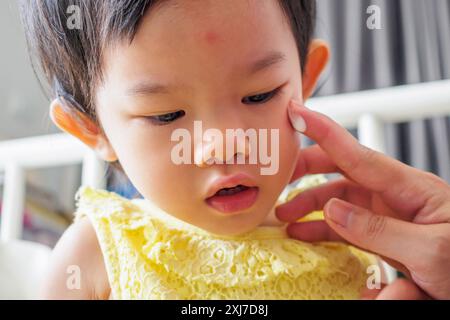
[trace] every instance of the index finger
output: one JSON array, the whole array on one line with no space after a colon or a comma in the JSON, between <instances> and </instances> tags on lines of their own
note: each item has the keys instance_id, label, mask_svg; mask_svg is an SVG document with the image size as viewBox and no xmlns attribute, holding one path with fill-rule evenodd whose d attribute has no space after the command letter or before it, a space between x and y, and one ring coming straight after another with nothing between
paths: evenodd
<instances>
[{"instance_id":1,"label":"index finger","mask_svg":"<svg viewBox=\"0 0 450 320\"><path fill-rule=\"evenodd\" d=\"M401 190L411 182L411 175L415 173L413 169L398 161L366 147L360 144L348 131L326 116L320 113L310 110L303 106L292 100L289 109L289 114L291 118L296 118L293 122L303 122L302 129L304 134L316 142L336 165L337 168L341 170L350 178L361 185L375 192L382 192L395 189L397 192ZM305 163L306 168L314 165ZM304 161L308 161L307 157Z\"/></svg>"}]
</instances>

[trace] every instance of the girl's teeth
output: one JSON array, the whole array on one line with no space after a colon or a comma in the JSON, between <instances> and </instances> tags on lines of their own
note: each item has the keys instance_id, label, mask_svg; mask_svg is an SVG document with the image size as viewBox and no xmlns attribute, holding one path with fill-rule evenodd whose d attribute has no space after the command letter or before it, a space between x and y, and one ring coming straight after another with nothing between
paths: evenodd
<instances>
[{"instance_id":1,"label":"girl's teeth","mask_svg":"<svg viewBox=\"0 0 450 320\"><path fill-rule=\"evenodd\" d=\"M247 188L241 185L238 185L238 186L231 188L225 188L220 190L217 194L218 196L231 195L232 195L246 189Z\"/></svg>"}]
</instances>

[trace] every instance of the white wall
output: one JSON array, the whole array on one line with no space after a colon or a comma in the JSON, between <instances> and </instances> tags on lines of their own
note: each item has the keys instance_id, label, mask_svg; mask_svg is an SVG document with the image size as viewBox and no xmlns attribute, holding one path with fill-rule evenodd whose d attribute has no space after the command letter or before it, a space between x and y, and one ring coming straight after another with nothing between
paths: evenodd
<instances>
[{"instance_id":1,"label":"white wall","mask_svg":"<svg viewBox=\"0 0 450 320\"><path fill-rule=\"evenodd\" d=\"M0 3L0 37L1 41L0 60L0 139L7 139L47 133L56 132L57 130L49 121L47 108L48 103L37 81L31 68L25 43L25 39L20 20L16 0L2 0Z\"/></svg>"}]
</instances>

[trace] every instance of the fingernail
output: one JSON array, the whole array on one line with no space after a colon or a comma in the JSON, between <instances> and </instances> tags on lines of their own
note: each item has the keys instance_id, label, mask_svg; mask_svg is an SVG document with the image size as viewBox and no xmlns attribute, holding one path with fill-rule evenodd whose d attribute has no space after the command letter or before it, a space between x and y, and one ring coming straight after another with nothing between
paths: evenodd
<instances>
[{"instance_id":1,"label":"fingernail","mask_svg":"<svg viewBox=\"0 0 450 320\"><path fill-rule=\"evenodd\" d=\"M328 206L328 207L326 211L326 216L335 223L345 228L349 225L348 224L353 209L351 205L345 202L337 200L332 200Z\"/></svg>"},{"instance_id":2,"label":"fingernail","mask_svg":"<svg viewBox=\"0 0 450 320\"><path fill-rule=\"evenodd\" d=\"M295 105L290 108L288 108L288 111L291 123L295 130L300 131L298 132L304 133L306 130L306 123L303 117L294 110L292 110ZM293 103L294 103L298 105L299 103L293 100L292 99Z\"/></svg>"}]
</instances>

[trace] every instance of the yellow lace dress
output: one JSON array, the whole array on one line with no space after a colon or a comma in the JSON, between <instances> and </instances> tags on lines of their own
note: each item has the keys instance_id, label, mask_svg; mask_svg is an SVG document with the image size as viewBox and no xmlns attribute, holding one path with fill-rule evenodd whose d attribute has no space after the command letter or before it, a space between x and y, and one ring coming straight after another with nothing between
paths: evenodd
<instances>
[{"instance_id":1,"label":"yellow lace dress","mask_svg":"<svg viewBox=\"0 0 450 320\"><path fill-rule=\"evenodd\" d=\"M74 221L87 215L93 225L102 250L113 299L357 299L361 290L366 284L368 266L379 263L376 257L353 247L338 243L326 242L311 244L288 238L283 227L262 226L248 233L231 237L215 235L168 215L149 201L142 199L128 200L114 193L82 186L76 194L77 208ZM290 199L304 188L299 186L280 197L280 203ZM315 212L312 219L320 219L320 212Z\"/></svg>"}]
</instances>

